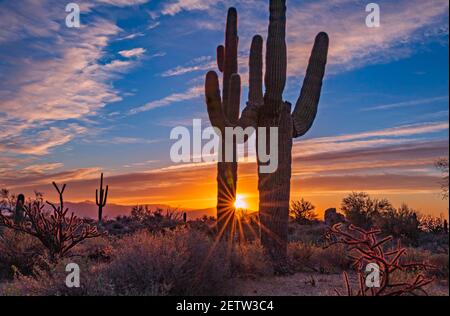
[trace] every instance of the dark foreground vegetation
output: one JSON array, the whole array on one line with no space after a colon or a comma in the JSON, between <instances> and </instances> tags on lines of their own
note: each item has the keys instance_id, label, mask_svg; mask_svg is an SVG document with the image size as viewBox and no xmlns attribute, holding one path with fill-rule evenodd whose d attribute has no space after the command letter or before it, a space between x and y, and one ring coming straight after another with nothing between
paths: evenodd
<instances>
[{"instance_id":1,"label":"dark foreground vegetation","mask_svg":"<svg viewBox=\"0 0 450 316\"><path fill-rule=\"evenodd\" d=\"M257 215L237 212L232 241L218 240L216 220L208 217L188 222L183 213L172 210L151 211L143 205L132 209L130 215L100 222L89 219L79 219L61 206L64 202L62 194L60 204L43 206L43 195L25 202L22 217L16 220L14 213L17 198L3 191L0 237L0 295L230 295L240 292L236 285L251 282L272 282L275 272L271 261L259 240L259 220ZM291 279L301 275L308 287L301 295L364 294L359 285L366 266L370 261L382 265L384 260L388 260L389 285L378 295L404 295L449 294L434 290L436 286L448 285L448 225L444 219L422 216L405 205L397 209L386 200L375 200L363 193L352 193L343 200L340 211L332 209L326 211L326 221L319 220L313 205L305 199L292 203L289 233L287 272L282 278ZM65 281L68 274L65 269L70 262L80 265L81 287L68 289ZM336 288L320 288L318 279L345 273ZM373 235L378 241L365 248ZM369 249L372 257L362 254ZM367 289L366 295L373 294ZM280 295L289 293L275 292Z\"/></svg>"}]
</instances>

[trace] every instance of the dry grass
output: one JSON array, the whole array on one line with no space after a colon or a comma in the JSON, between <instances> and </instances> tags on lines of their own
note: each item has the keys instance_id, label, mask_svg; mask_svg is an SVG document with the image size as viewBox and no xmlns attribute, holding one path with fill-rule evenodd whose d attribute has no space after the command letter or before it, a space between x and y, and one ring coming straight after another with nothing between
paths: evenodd
<instances>
[{"instance_id":1,"label":"dry grass","mask_svg":"<svg viewBox=\"0 0 450 316\"><path fill-rule=\"evenodd\" d=\"M74 248L67 258L56 264L47 263L45 250L34 238L8 230L0 231L0 295L142 295L189 295L334 295L334 288L343 289L342 272L347 270L353 283L354 274L350 268L350 261L344 248L339 246L324 249L321 240L324 229L323 225L302 227L298 225L292 227L293 232L288 252L290 269L294 275L275 277L270 263L258 241L238 243L232 247L224 243L216 243L209 227L202 220L173 228L158 229L155 233L146 227L126 234L110 235L88 240ZM407 260L420 262L426 260L437 268L428 272L438 279L428 292L433 295L448 295L448 255L410 247L407 252ZM81 271L81 287L77 289L68 289L65 284L67 273L64 266L72 261L80 265Z\"/></svg>"}]
</instances>

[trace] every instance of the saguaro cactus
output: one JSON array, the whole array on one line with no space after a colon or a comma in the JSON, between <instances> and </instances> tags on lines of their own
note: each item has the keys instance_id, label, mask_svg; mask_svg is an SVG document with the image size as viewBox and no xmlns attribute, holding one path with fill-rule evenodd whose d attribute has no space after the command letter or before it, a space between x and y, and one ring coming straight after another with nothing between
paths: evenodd
<instances>
[{"instance_id":1,"label":"saguaro cactus","mask_svg":"<svg viewBox=\"0 0 450 316\"><path fill-rule=\"evenodd\" d=\"M328 35L322 32L317 35L300 95L293 113L291 113L291 104L283 101L283 94L285 87L287 75L286 18L286 0L270 0L270 22L266 56L265 93L263 97L262 88L263 69L262 62L262 40L260 36L255 36L253 40L250 55L249 92L249 101L240 121L233 125L225 116L220 97L220 92L217 74L211 71L207 74L205 87L208 110L213 126L222 129L226 126L258 126L258 138L264 130L269 135L268 129L273 127L278 128L278 169L273 173L267 174L259 172L259 186L260 199L259 204L261 235L261 240L263 245L273 259L276 269L281 272L285 266L287 243L293 139L305 135L313 125L317 112L327 60L329 42ZM231 76L231 83L240 81L240 77L236 74ZM266 148L265 152L269 152L270 137L266 137ZM259 161L259 167L264 165Z\"/></svg>"},{"instance_id":2,"label":"saguaro cactus","mask_svg":"<svg viewBox=\"0 0 450 316\"><path fill-rule=\"evenodd\" d=\"M17 198L14 216L14 223L17 224L21 224L24 219L24 213L25 197L23 194L19 194Z\"/></svg>"},{"instance_id":3,"label":"saguaro cactus","mask_svg":"<svg viewBox=\"0 0 450 316\"><path fill-rule=\"evenodd\" d=\"M238 71L238 41L237 22L238 20L236 8L230 8L228 12L225 39L225 46L220 45L217 49L217 61L219 70L223 73L223 98L220 97L220 89L216 108L212 108L209 112L212 125L220 129L222 133L221 144L222 151L218 167L217 184L218 182L217 221L219 236L229 238L234 226L234 222L235 210L234 205L236 197L237 183L237 171L238 167L236 150L237 148L236 140L233 140L232 146L234 154L234 158L232 162L226 161L225 156L225 149L226 145L225 132L225 127L232 127L244 121L249 121L249 116L255 116L250 121L255 122L257 113L254 111L244 111L240 119L241 80Z\"/></svg>"},{"instance_id":4,"label":"saguaro cactus","mask_svg":"<svg viewBox=\"0 0 450 316\"><path fill-rule=\"evenodd\" d=\"M106 189L105 191L103 188L103 172L101 175L100 185L100 189L96 189L96 204L98 207L98 220L99 224L102 223L103 213L103 208L106 206L108 191L109 188L107 184Z\"/></svg>"}]
</instances>

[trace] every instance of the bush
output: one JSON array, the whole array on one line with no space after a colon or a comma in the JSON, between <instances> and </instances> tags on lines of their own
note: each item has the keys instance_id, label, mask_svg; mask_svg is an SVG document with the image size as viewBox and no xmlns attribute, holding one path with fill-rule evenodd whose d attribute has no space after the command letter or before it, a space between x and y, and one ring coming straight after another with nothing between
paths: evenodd
<instances>
[{"instance_id":1,"label":"bush","mask_svg":"<svg viewBox=\"0 0 450 316\"><path fill-rule=\"evenodd\" d=\"M293 201L291 204L290 211L290 215L293 220L297 223L301 225L307 225L315 223L317 220L317 215L315 212L315 206L311 203L302 198L300 201Z\"/></svg>"},{"instance_id":2,"label":"bush","mask_svg":"<svg viewBox=\"0 0 450 316\"><path fill-rule=\"evenodd\" d=\"M105 278L111 281L116 295L187 295L220 294L230 274L228 265L224 260L225 248L220 244L213 249L213 242L207 237L197 232L180 229L173 232L169 232L153 235L147 232L141 232L120 240L116 248L115 258L104 272Z\"/></svg>"},{"instance_id":3,"label":"bush","mask_svg":"<svg viewBox=\"0 0 450 316\"><path fill-rule=\"evenodd\" d=\"M254 242L242 243L235 246L231 255L231 269L234 275L239 277L248 278L254 278L264 276L273 275L274 272L271 261L265 252L262 246L258 240Z\"/></svg>"},{"instance_id":4,"label":"bush","mask_svg":"<svg viewBox=\"0 0 450 316\"><path fill-rule=\"evenodd\" d=\"M8 279L12 279L15 273L18 272L25 275L31 275L35 266L39 261L39 257L43 255L44 249L37 239L26 234L9 229L5 229L0 235L0 280L7 278Z\"/></svg>"},{"instance_id":5,"label":"bush","mask_svg":"<svg viewBox=\"0 0 450 316\"><path fill-rule=\"evenodd\" d=\"M393 236L396 239L401 239L405 243L415 245L417 246L420 233L420 223L418 219L417 212L413 210L404 204L398 209L391 209L384 212L379 215L375 220L375 226L381 229L385 235Z\"/></svg>"},{"instance_id":6,"label":"bush","mask_svg":"<svg viewBox=\"0 0 450 316\"><path fill-rule=\"evenodd\" d=\"M374 226L374 221L380 214L394 210L393 206L391 205L389 201L385 199L381 200L373 199L366 193L355 193L355 192L344 198L342 202L341 209L344 213L348 221L358 227L366 229L370 228Z\"/></svg>"},{"instance_id":7,"label":"bush","mask_svg":"<svg viewBox=\"0 0 450 316\"><path fill-rule=\"evenodd\" d=\"M344 247L340 246L325 248L314 245L298 242L288 244L288 253L289 263L292 271L299 272L310 272L312 271L327 274L337 273L349 269L351 262L347 255Z\"/></svg>"},{"instance_id":8,"label":"bush","mask_svg":"<svg viewBox=\"0 0 450 316\"><path fill-rule=\"evenodd\" d=\"M218 244L213 248L213 241L201 233L180 229L172 232L161 233L154 235L143 231L124 238L115 244L112 261L108 263L101 263L90 261L86 257L80 258L66 259L57 264L49 271L37 271L34 276L28 276L18 275L13 282L7 283L0 289L0 293L4 295L124 295L141 296L172 295L221 295L227 287L227 282L231 275L228 262L226 260L224 245ZM65 281L66 276L65 265L71 261L80 265L81 277L81 287L77 289L66 288Z\"/></svg>"}]
</instances>

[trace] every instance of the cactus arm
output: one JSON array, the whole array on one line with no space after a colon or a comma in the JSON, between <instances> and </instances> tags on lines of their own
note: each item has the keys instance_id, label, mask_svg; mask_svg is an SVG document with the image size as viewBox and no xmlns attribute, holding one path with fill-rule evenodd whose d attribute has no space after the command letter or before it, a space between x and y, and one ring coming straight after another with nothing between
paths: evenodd
<instances>
[{"instance_id":1,"label":"cactus arm","mask_svg":"<svg viewBox=\"0 0 450 316\"><path fill-rule=\"evenodd\" d=\"M220 72L224 73L224 66L225 52L225 48L223 45L219 45L217 48L217 64Z\"/></svg>"},{"instance_id":2,"label":"cactus arm","mask_svg":"<svg viewBox=\"0 0 450 316\"><path fill-rule=\"evenodd\" d=\"M248 98L250 103L255 104L261 104L264 102L263 97L263 93L262 89L263 85L263 52L262 54L263 46L263 38L257 34L252 41L250 53L249 66L249 93Z\"/></svg>"},{"instance_id":3,"label":"cactus arm","mask_svg":"<svg viewBox=\"0 0 450 316\"><path fill-rule=\"evenodd\" d=\"M216 72L211 71L207 73L205 83L205 95L208 113L210 120L212 126L219 129L222 133L225 131L225 127L228 126L228 121L226 117L222 106L220 89L218 76Z\"/></svg>"},{"instance_id":4,"label":"cactus arm","mask_svg":"<svg viewBox=\"0 0 450 316\"><path fill-rule=\"evenodd\" d=\"M99 204L98 189L97 190L96 188L96 205L100 205Z\"/></svg>"},{"instance_id":5,"label":"cactus arm","mask_svg":"<svg viewBox=\"0 0 450 316\"><path fill-rule=\"evenodd\" d=\"M235 122L231 122L226 116L222 106L218 75L214 71L210 71L206 76L205 85L205 94L209 117L212 125L217 128L223 133L226 127L241 127L245 129L248 127L257 127L258 111L264 102L262 89L263 85L263 38L258 35L253 38L250 52L249 65L249 101L243 111L240 119ZM240 98L241 91L240 76L235 74L231 78L231 91L235 93L231 93L230 100L236 98ZM220 70L220 59L218 56L218 64ZM238 101L231 101L236 103Z\"/></svg>"},{"instance_id":6,"label":"cactus arm","mask_svg":"<svg viewBox=\"0 0 450 316\"><path fill-rule=\"evenodd\" d=\"M238 124L240 113L241 88L241 78L239 74L236 73L231 76L230 81L229 91L228 104L228 119L230 123L234 125Z\"/></svg>"},{"instance_id":7,"label":"cactus arm","mask_svg":"<svg viewBox=\"0 0 450 316\"><path fill-rule=\"evenodd\" d=\"M267 43L265 84L266 86L265 100L266 105L274 109L282 103L282 95L286 84L287 62L286 31L286 0L270 0L270 18L269 31Z\"/></svg>"},{"instance_id":8,"label":"cactus arm","mask_svg":"<svg viewBox=\"0 0 450 316\"><path fill-rule=\"evenodd\" d=\"M109 186L107 184L106 189L104 192L104 198L102 202L102 206L105 207L106 205L108 193Z\"/></svg>"},{"instance_id":9,"label":"cactus arm","mask_svg":"<svg viewBox=\"0 0 450 316\"><path fill-rule=\"evenodd\" d=\"M318 107L327 60L329 41L328 35L322 32L317 35L310 59L300 96L298 100L293 114L294 134L294 138L300 137L306 134L312 126L318 111Z\"/></svg>"},{"instance_id":10,"label":"cactus arm","mask_svg":"<svg viewBox=\"0 0 450 316\"><path fill-rule=\"evenodd\" d=\"M237 10L234 8L230 8L228 12L225 39L225 46L223 68L223 103L224 111L229 121L237 121L239 117L239 104L233 103L231 102L230 97L232 94L232 76L238 73L238 21Z\"/></svg>"}]
</instances>

